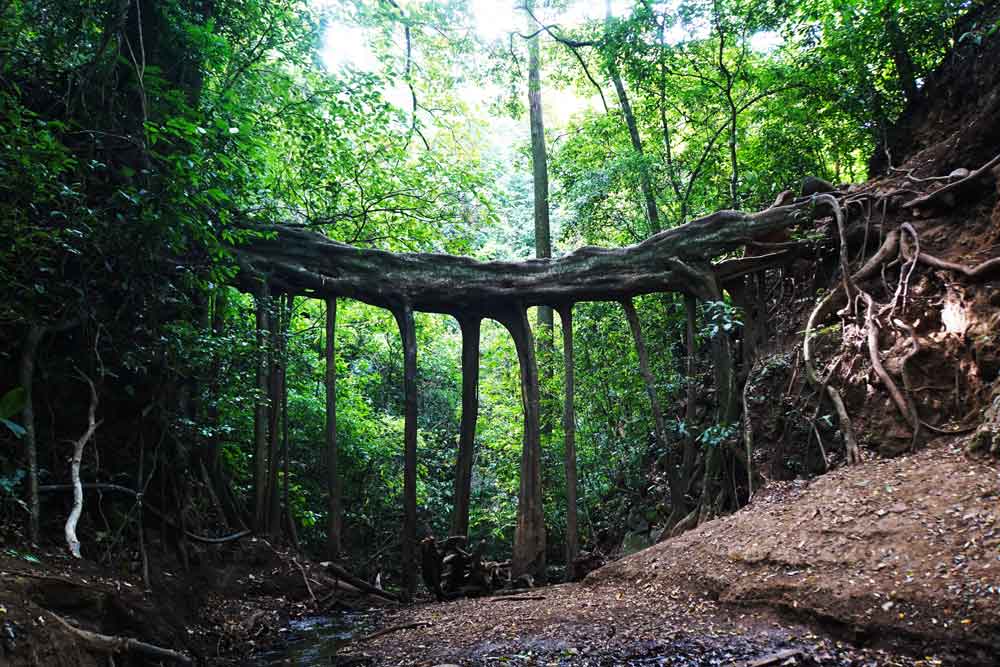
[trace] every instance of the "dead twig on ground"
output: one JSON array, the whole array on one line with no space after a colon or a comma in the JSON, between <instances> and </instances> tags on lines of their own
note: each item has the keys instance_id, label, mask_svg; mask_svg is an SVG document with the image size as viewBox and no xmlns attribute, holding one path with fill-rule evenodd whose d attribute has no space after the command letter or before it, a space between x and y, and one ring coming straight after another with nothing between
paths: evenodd
<instances>
[{"instance_id":1,"label":"dead twig on ground","mask_svg":"<svg viewBox=\"0 0 1000 667\"><path fill-rule=\"evenodd\" d=\"M420 621L391 626L374 632L354 640L354 643L363 643L385 635L405 630L432 626L432 622Z\"/></svg>"}]
</instances>

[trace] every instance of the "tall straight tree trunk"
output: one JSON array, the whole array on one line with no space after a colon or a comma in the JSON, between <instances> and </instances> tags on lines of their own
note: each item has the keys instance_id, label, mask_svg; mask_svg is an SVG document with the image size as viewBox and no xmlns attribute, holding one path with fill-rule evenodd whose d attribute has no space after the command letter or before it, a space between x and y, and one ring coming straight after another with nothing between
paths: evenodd
<instances>
[{"instance_id":1,"label":"tall straight tree trunk","mask_svg":"<svg viewBox=\"0 0 1000 667\"><path fill-rule=\"evenodd\" d=\"M405 413L404 444L404 518L402 548L402 581L404 597L408 600L412 600L416 591L416 489L417 447L417 421L418 413L416 377L417 373L417 354L415 328L412 308L408 303L393 311L401 333L404 351L404 379Z\"/></svg>"},{"instance_id":2,"label":"tall straight tree trunk","mask_svg":"<svg viewBox=\"0 0 1000 667\"><path fill-rule=\"evenodd\" d=\"M264 281L261 286L256 303L257 357L256 377L257 393L254 416L255 451L254 462L254 523L258 534L266 529L267 480L268 464L268 430L269 408L268 410L270 355L270 292L268 283Z\"/></svg>"},{"instance_id":3,"label":"tall straight tree trunk","mask_svg":"<svg viewBox=\"0 0 1000 667\"><path fill-rule=\"evenodd\" d=\"M24 405L22 411L22 425L25 431L24 438L28 462L29 484L29 539L32 544L39 544L40 513L37 453L37 441L33 405L33 381L37 348L45 332L45 327L33 324L29 329L24 344L19 371L19 380L24 393Z\"/></svg>"},{"instance_id":4,"label":"tall straight tree trunk","mask_svg":"<svg viewBox=\"0 0 1000 667\"><path fill-rule=\"evenodd\" d=\"M740 199L739 188L740 176L738 156L738 113L735 102L732 97L731 91L731 87L727 89L727 100L729 107L729 153L731 173L730 176L730 205L733 210L738 210L740 206Z\"/></svg>"},{"instance_id":5,"label":"tall straight tree trunk","mask_svg":"<svg viewBox=\"0 0 1000 667\"><path fill-rule=\"evenodd\" d=\"M325 431L327 467L328 518L327 527L327 547L328 557L332 559L338 558L341 551L341 491L338 477L339 455L336 423L336 330L337 302L336 298L326 298L326 334L325 349L326 371L326 420Z\"/></svg>"},{"instance_id":6,"label":"tall straight tree trunk","mask_svg":"<svg viewBox=\"0 0 1000 667\"><path fill-rule=\"evenodd\" d=\"M548 258L552 256L549 201L549 186L547 168L547 151L545 138L540 75L541 62L539 38L537 34L528 41L529 112L534 198L534 223L536 258ZM538 339L541 375L543 388L548 386L553 375L552 365L554 346L554 319L552 307L539 306L537 312ZM546 433L551 432L552 424L550 419L543 417L541 428ZM545 416L551 412L545 409ZM534 3L529 3L529 9Z\"/></svg>"},{"instance_id":7,"label":"tall straight tree trunk","mask_svg":"<svg viewBox=\"0 0 1000 667\"><path fill-rule=\"evenodd\" d=\"M577 507L577 468L575 444L575 418L574 405L575 381L572 317L572 304L564 304L559 310L563 334L563 341L565 388L563 419L564 441L564 466L566 481L566 548L567 578L573 581L576 577L574 562L578 556L579 546Z\"/></svg>"},{"instance_id":8,"label":"tall straight tree trunk","mask_svg":"<svg viewBox=\"0 0 1000 667\"><path fill-rule=\"evenodd\" d=\"M635 116L632 108L619 70L613 54L607 54L607 60L608 70L616 91L625 121L633 149L640 159L640 187L643 200L645 217L651 234L658 233L662 229L648 167L644 160L644 151ZM612 17L611 0L606 1L606 28L610 27Z\"/></svg>"},{"instance_id":9,"label":"tall straight tree trunk","mask_svg":"<svg viewBox=\"0 0 1000 667\"><path fill-rule=\"evenodd\" d=\"M478 415L478 390L481 318L474 316L459 319L462 335L462 412L460 428L459 447L455 481L455 505L451 531L452 535L467 536L469 524L471 481L475 444L476 427Z\"/></svg>"},{"instance_id":10,"label":"tall straight tree trunk","mask_svg":"<svg viewBox=\"0 0 1000 667\"><path fill-rule=\"evenodd\" d=\"M542 502L540 429L539 410L540 397L537 365L534 352L534 342L526 310L521 307L503 315L501 322L510 332L514 342L519 362L524 425L517 518L512 563L512 576L530 575L538 581L545 581L546 535Z\"/></svg>"},{"instance_id":11,"label":"tall straight tree trunk","mask_svg":"<svg viewBox=\"0 0 1000 667\"><path fill-rule=\"evenodd\" d=\"M908 104L919 96L919 89L917 85L916 69L907 47L906 38L900 27L896 15L897 9L895 1L889 1L882 10L882 17L884 29L889 41L890 55L894 64L899 82Z\"/></svg>"}]
</instances>

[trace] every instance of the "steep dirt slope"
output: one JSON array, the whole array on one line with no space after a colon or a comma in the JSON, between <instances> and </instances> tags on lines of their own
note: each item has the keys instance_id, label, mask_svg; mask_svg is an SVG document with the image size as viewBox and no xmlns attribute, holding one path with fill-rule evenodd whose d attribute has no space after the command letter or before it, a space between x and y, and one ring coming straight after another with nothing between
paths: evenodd
<instances>
[{"instance_id":1,"label":"steep dirt slope","mask_svg":"<svg viewBox=\"0 0 1000 667\"><path fill-rule=\"evenodd\" d=\"M614 582L673 581L707 592L722 602L744 605L765 605L815 619L822 625L861 641L925 642L932 649L984 660L1000 654L1000 471L986 463L968 460L959 444L941 442L913 455L840 469L811 481L774 484L743 510L617 562L592 574L586 584L600 587Z\"/></svg>"},{"instance_id":2,"label":"steep dirt slope","mask_svg":"<svg viewBox=\"0 0 1000 667\"><path fill-rule=\"evenodd\" d=\"M583 583L530 591L519 599L480 599L410 608L386 618L385 627L422 622L430 625L399 631L347 649L375 656L378 664L484 664L503 655L514 664L619 664L659 656L679 660L665 664L751 664L783 650L800 650L797 665L993 665L1000 652L1000 471L984 462L969 461L956 441L941 441L916 454L841 469L810 482L774 483L743 510L595 571ZM848 641L855 649L836 644L836 639Z\"/></svg>"}]
</instances>

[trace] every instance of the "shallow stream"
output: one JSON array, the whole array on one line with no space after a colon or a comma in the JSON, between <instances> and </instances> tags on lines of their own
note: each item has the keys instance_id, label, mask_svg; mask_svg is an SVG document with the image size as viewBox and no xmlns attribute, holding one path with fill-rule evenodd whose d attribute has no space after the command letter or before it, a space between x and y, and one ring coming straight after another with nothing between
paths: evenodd
<instances>
[{"instance_id":1,"label":"shallow stream","mask_svg":"<svg viewBox=\"0 0 1000 667\"><path fill-rule=\"evenodd\" d=\"M356 636L369 630L374 620L370 615L359 613L345 612L327 616L307 617L291 621L283 637L283 645L260 653L250 664L256 667L288 666L295 667L329 666L334 665L347 664L338 653Z\"/></svg>"},{"instance_id":2,"label":"shallow stream","mask_svg":"<svg viewBox=\"0 0 1000 667\"><path fill-rule=\"evenodd\" d=\"M738 665L773 665L867 667L886 664L867 656L862 657L842 645L825 643L826 647L764 634L751 637L734 635L676 638L661 642L653 641L637 642L632 646L582 651L569 646L565 641L523 639L515 643L509 642L496 643L484 641L459 657L432 659L427 663L449 667L542 667L718 667ZM349 648L352 639L370 632L376 620L373 616L360 613L343 613L335 615L304 618L290 622L282 646L260 653L250 665L257 667L302 667L325 666L358 667L375 664L375 659L360 647Z\"/></svg>"}]
</instances>

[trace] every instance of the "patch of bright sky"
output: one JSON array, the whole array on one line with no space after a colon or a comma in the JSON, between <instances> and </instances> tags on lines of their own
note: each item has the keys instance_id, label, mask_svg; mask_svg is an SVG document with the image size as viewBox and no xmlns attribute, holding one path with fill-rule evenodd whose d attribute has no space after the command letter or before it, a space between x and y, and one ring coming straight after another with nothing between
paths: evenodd
<instances>
[{"instance_id":1,"label":"patch of bright sky","mask_svg":"<svg viewBox=\"0 0 1000 667\"><path fill-rule=\"evenodd\" d=\"M370 36L365 28L354 26L339 22L330 22L324 31L320 54L324 65L331 71L347 66L366 71L375 70L378 66L378 61L373 50L369 46Z\"/></svg>"},{"instance_id":2,"label":"patch of bright sky","mask_svg":"<svg viewBox=\"0 0 1000 667\"><path fill-rule=\"evenodd\" d=\"M374 72L381 66L370 44L371 35L368 29L339 21L330 21L324 34L319 56L331 72L345 67ZM510 33L528 31L528 18L518 8L522 0L468 0L476 34L485 41L505 39ZM597 95L587 98L572 90L547 89L544 97L549 127L565 126L571 116L583 110L600 108ZM543 23L555 23L566 30L591 21L601 21L605 15L605 2L584 0L565 9L537 8L536 15ZM707 26L699 23L684 26L677 22L668 28L665 37L670 44L702 37L707 33ZM495 86L489 84L472 87L460 95L475 106L486 105L503 92ZM778 32L763 31L751 36L751 48L760 53L771 52L783 42ZM387 100L401 108L408 108L409 93L402 81L384 91ZM630 10L633 0L612 0L611 9L614 16L623 16ZM339 6L338 0L312 0L319 9ZM661 11L676 7L678 0L655 3Z\"/></svg>"}]
</instances>

